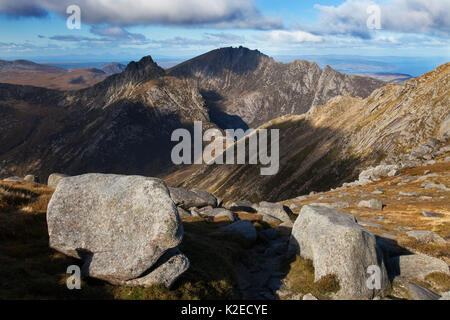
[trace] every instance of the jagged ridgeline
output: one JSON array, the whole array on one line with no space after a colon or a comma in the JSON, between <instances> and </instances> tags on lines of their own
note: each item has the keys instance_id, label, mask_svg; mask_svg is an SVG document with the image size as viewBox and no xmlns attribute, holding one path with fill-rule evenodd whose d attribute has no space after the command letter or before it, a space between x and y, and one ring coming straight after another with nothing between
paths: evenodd
<instances>
[{"instance_id":1,"label":"jagged ridgeline","mask_svg":"<svg viewBox=\"0 0 450 320\"><path fill-rule=\"evenodd\" d=\"M214 165L194 169L190 168L167 178L170 183L176 183L183 177L181 186L205 189L227 200L245 199L255 202L263 200L274 201L281 201L314 191L325 191L356 179L360 171L372 164L386 163L399 164L409 161L406 156L413 149L428 142L432 138L442 138L450 129L450 104L448 91L450 72L450 62L418 78L412 79L401 85L390 84L375 91L365 99L351 97L347 95L334 98L325 105L314 107L306 114L280 117L264 124L259 128L278 128L280 132L280 172L273 176L260 176L259 166L239 165L230 166Z\"/></svg>"},{"instance_id":2,"label":"jagged ridgeline","mask_svg":"<svg viewBox=\"0 0 450 320\"><path fill-rule=\"evenodd\" d=\"M160 176L179 169L173 166L170 156L173 145L170 138L173 131L178 128L191 129L194 121L202 121L204 128L239 128L254 127L274 118L289 114L301 114L307 112L313 105L325 103L332 97L343 94L365 97L386 83L374 79L341 74L328 67L322 70L314 63L299 61L287 64L278 63L257 51L252 51L245 48L226 48L213 51L168 70L161 69L150 57L144 57L141 61L130 63L122 73L114 75L91 87L77 91L59 91L26 86L0 84L0 173L2 177L32 173L45 182L51 172L61 172L74 175L90 172L136 174L151 176Z\"/></svg>"}]
</instances>

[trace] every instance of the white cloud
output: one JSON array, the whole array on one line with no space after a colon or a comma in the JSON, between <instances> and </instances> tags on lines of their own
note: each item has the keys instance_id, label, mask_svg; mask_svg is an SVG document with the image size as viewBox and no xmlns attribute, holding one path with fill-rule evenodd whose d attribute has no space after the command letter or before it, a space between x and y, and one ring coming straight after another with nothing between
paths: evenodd
<instances>
[{"instance_id":1,"label":"white cloud","mask_svg":"<svg viewBox=\"0 0 450 320\"><path fill-rule=\"evenodd\" d=\"M387 0L379 4L381 11L381 26L384 31L388 31L404 33L418 33L448 37L450 33L450 1L446 0ZM369 38L373 36L374 32L367 27L367 20L369 16L367 9L370 5L377 4L373 1L362 0L364 1L348 0L336 7L332 6L314 5L320 12L320 31L325 34L346 34L362 38Z\"/></svg>"},{"instance_id":2,"label":"white cloud","mask_svg":"<svg viewBox=\"0 0 450 320\"><path fill-rule=\"evenodd\" d=\"M86 0L78 0L74 3L80 6L82 22L89 24L106 24L124 26L147 25L155 24L189 26L213 26L225 28L245 28L266 29L281 28L281 20L264 17L255 4L253 0L164 0L160 1L148 0L104 0L100 1ZM0 13L18 17L25 16L42 16L49 12L54 12L63 16L66 16L66 9L69 5L74 4L73 0L0 0Z\"/></svg>"},{"instance_id":3,"label":"white cloud","mask_svg":"<svg viewBox=\"0 0 450 320\"><path fill-rule=\"evenodd\" d=\"M323 42L323 37L319 36L306 32L297 30L290 31L286 30L273 30L264 32L260 38L263 40L270 41L278 43L292 43L313 42Z\"/></svg>"}]
</instances>

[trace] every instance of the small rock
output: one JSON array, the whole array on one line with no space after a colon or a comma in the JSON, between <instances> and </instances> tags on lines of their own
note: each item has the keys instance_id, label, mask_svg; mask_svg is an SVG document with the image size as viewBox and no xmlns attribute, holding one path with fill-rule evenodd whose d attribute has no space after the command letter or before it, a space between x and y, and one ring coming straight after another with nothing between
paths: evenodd
<instances>
[{"instance_id":1,"label":"small rock","mask_svg":"<svg viewBox=\"0 0 450 320\"><path fill-rule=\"evenodd\" d=\"M10 177L3 179L3 181L8 182L16 182L25 180L21 177L15 176L11 177Z\"/></svg>"},{"instance_id":2,"label":"small rock","mask_svg":"<svg viewBox=\"0 0 450 320\"><path fill-rule=\"evenodd\" d=\"M309 293L305 295L304 294L303 299L305 301L309 301L318 300L315 296L310 293Z\"/></svg>"},{"instance_id":3,"label":"small rock","mask_svg":"<svg viewBox=\"0 0 450 320\"><path fill-rule=\"evenodd\" d=\"M209 206L213 207L217 207L217 200L215 196L205 191L199 190L191 190L191 191L180 188L174 188L170 187L169 189L171 197L176 205L190 211L191 208L201 208Z\"/></svg>"},{"instance_id":4,"label":"small rock","mask_svg":"<svg viewBox=\"0 0 450 320\"><path fill-rule=\"evenodd\" d=\"M446 242L442 237L431 231L421 230L416 230L407 232L407 236L417 239L419 242L424 243L446 243Z\"/></svg>"},{"instance_id":5,"label":"small rock","mask_svg":"<svg viewBox=\"0 0 450 320\"><path fill-rule=\"evenodd\" d=\"M196 207L192 208L191 207L190 212L192 217L196 217L200 218L202 217L199 210L197 209L199 208L194 208Z\"/></svg>"},{"instance_id":6,"label":"small rock","mask_svg":"<svg viewBox=\"0 0 450 320\"><path fill-rule=\"evenodd\" d=\"M389 260L389 264L395 275L397 275L406 279L418 279L423 280L427 275L432 273L439 272L449 274L448 265L443 261L437 258L432 257L422 254L416 254L414 255L405 255L394 257Z\"/></svg>"},{"instance_id":7,"label":"small rock","mask_svg":"<svg viewBox=\"0 0 450 320\"><path fill-rule=\"evenodd\" d=\"M443 217L443 214L427 211L423 211L422 214L424 217L433 218L439 218Z\"/></svg>"},{"instance_id":8,"label":"small rock","mask_svg":"<svg viewBox=\"0 0 450 320\"><path fill-rule=\"evenodd\" d=\"M440 296L437 294L423 287L413 283L409 282L406 284L406 288L408 292L408 295L414 300L439 300Z\"/></svg>"},{"instance_id":9,"label":"small rock","mask_svg":"<svg viewBox=\"0 0 450 320\"><path fill-rule=\"evenodd\" d=\"M275 293L280 299L287 298L287 297L295 295L295 292L288 290L284 289L280 289L275 292Z\"/></svg>"},{"instance_id":10,"label":"small rock","mask_svg":"<svg viewBox=\"0 0 450 320\"><path fill-rule=\"evenodd\" d=\"M184 218L191 217L191 213L184 209L180 207L177 207L177 208L180 218Z\"/></svg>"},{"instance_id":11,"label":"small rock","mask_svg":"<svg viewBox=\"0 0 450 320\"><path fill-rule=\"evenodd\" d=\"M56 188L60 181L64 178L68 177L68 175L57 173L52 173L48 178L48 180L47 185L51 188Z\"/></svg>"},{"instance_id":12,"label":"small rock","mask_svg":"<svg viewBox=\"0 0 450 320\"><path fill-rule=\"evenodd\" d=\"M251 213L256 213L256 211L254 207L254 204L248 201L236 201L231 204L232 205L226 206L225 205L226 209L233 211L241 211Z\"/></svg>"},{"instance_id":13,"label":"small rock","mask_svg":"<svg viewBox=\"0 0 450 320\"><path fill-rule=\"evenodd\" d=\"M371 227L381 229L385 229L385 227L381 225L367 221L358 221L358 224L364 227Z\"/></svg>"},{"instance_id":14,"label":"small rock","mask_svg":"<svg viewBox=\"0 0 450 320\"><path fill-rule=\"evenodd\" d=\"M261 202L256 208L257 210L257 214L265 215L269 215L278 219L282 221L282 222L289 221L290 221L290 218L283 205L282 204L265 202Z\"/></svg>"},{"instance_id":15,"label":"small rock","mask_svg":"<svg viewBox=\"0 0 450 320\"><path fill-rule=\"evenodd\" d=\"M336 202L334 203L313 203L309 205L314 206L322 206L324 207L337 209L348 208L350 207L350 204L347 202Z\"/></svg>"},{"instance_id":16,"label":"small rock","mask_svg":"<svg viewBox=\"0 0 450 320\"><path fill-rule=\"evenodd\" d=\"M359 201L358 207L363 208L367 208L381 211L382 209L383 211L383 204L381 200L377 199L371 199L369 200L364 200L360 202Z\"/></svg>"},{"instance_id":17,"label":"small rock","mask_svg":"<svg viewBox=\"0 0 450 320\"><path fill-rule=\"evenodd\" d=\"M24 180L30 182L37 183L38 181L37 177L33 175L26 175L24 178Z\"/></svg>"},{"instance_id":18,"label":"small rock","mask_svg":"<svg viewBox=\"0 0 450 320\"><path fill-rule=\"evenodd\" d=\"M270 224L279 224L283 222L279 219L270 215L266 214L267 215L262 215L263 219L262 220L267 223Z\"/></svg>"},{"instance_id":19,"label":"small rock","mask_svg":"<svg viewBox=\"0 0 450 320\"><path fill-rule=\"evenodd\" d=\"M400 196L415 197L419 196L419 193L417 192L399 192L399 194Z\"/></svg>"},{"instance_id":20,"label":"small rock","mask_svg":"<svg viewBox=\"0 0 450 320\"><path fill-rule=\"evenodd\" d=\"M380 190L376 190L371 193L373 195L380 195L385 194L385 191Z\"/></svg>"},{"instance_id":21,"label":"small rock","mask_svg":"<svg viewBox=\"0 0 450 320\"><path fill-rule=\"evenodd\" d=\"M346 197L350 196L350 194L348 193L342 193L338 195L339 198Z\"/></svg>"},{"instance_id":22,"label":"small rock","mask_svg":"<svg viewBox=\"0 0 450 320\"><path fill-rule=\"evenodd\" d=\"M425 170L424 173L424 175L426 175L432 172L430 171L432 170Z\"/></svg>"}]
</instances>

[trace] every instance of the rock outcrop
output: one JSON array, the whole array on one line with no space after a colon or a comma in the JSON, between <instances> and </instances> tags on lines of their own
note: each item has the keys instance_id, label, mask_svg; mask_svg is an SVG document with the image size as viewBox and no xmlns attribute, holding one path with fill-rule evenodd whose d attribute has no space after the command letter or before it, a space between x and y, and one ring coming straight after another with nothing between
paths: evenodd
<instances>
[{"instance_id":1,"label":"rock outcrop","mask_svg":"<svg viewBox=\"0 0 450 320\"><path fill-rule=\"evenodd\" d=\"M181 207L187 210L194 208L201 208L209 206L213 207L217 207L217 198L213 195L207 192L199 190L188 190L180 188L174 188L170 187L169 189L171 197L177 206Z\"/></svg>"},{"instance_id":2,"label":"rock outcrop","mask_svg":"<svg viewBox=\"0 0 450 320\"><path fill-rule=\"evenodd\" d=\"M337 298L354 299L372 298L375 292L367 287L367 283L369 266L379 268L379 290L377 294L384 295L389 284L381 250L377 246L375 237L371 232L357 224L354 217L346 213L329 208L321 207L304 206L293 227L289 248L291 254L298 253L304 258L312 260L314 265L316 281L324 276L333 274L337 276L341 288L336 295Z\"/></svg>"},{"instance_id":3,"label":"rock outcrop","mask_svg":"<svg viewBox=\"0 0 450 320\"><path fill-rule=\"evenodd\" d=\"M447 264L443 261L437 258L436 258L421 254L417 254L415 255L406 255L394 257L389 260L389 265L392 270L394 275L399 276L406 279L418 279L422 280L428 275L432 273L438 272L450 275L449 268Z\"/></svg>"},{"instance_id":4,"label":"rock outcrop","mask_svg":"<svg viewBox=\"0 0 450 320\"><path fill-rule=\"evenodd\" d=\"M282 204L275 203L271 203L263 201L258 204L255 208L257 212L257 214L265 216L270 216L275 218L281 221L282 222L286 222L290 221L290 218L285 208Z\"/></svg>"},{"instance_id":5,"label":"rock outcrop","mask_svg":"<svg viewBox=\"0 0 450 320\"><path fill-rule=\"evenodd\" d=\"M188 260L177 251L173 257L165 257L166 262L158 264L163 255L180 244L183 237L183 228L176 208L164 183L158 179L144 177L95 174L88 174L80 176L70 177L61 180L48 206L47 218L50 246L60 252L84 261L83 270L86 275L113 283L148 285L158 282L169 286L188 266ZM155 271L150 270L157 265ZM172 264L176 267L172 271Z\"/></svg>"}]
</instances>

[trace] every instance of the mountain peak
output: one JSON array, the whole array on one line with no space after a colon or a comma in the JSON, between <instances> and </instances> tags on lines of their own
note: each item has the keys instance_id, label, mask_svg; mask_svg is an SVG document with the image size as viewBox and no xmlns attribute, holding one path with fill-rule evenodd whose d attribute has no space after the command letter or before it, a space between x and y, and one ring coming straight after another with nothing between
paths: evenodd
<instances>
[{"instance_id":1,"label":"mountain peak","mask_svg":"<svg viewBox=\"0 0 450 320\"><path fill-rule=\"evenodd\" d=\"M257 69L261 62L267 60L274 60L257 50L251 50L241 46L239 47L226 47L213 50L204 54L182 63L172 68L167 72L174 76L189 76L194 74L199 70L206 71L206 73L219 75L226 71L230 71L239 74L245 73Z\"/></svg>"},{"instance_id":2,"label":"mountain peak","mask_svg":"<svg viewBox=\"0 0 450 320\"><path fill-rule=\"evenodd\" d=\"M162 71L164 74L164 70L157 65L154 61L151 56L144 56L142 59L137 62L133 61L128 64L125 70L125 72L130 73L140 72L138 73L146 72L158 72Z\"/></svg>"},{"instance_id":3,"label":"mountain peak","mask_svg":"<svg viewBox=\"0 0 450 320\"><path fill-rule=\"evenodd\" d=\"M144 56L140 61L136 62L134 61L130 62L122 73L115 75L114 80L121 82L134 82L134 83L146 81L165 75L165 70L158 66L153 60L151 56Z\"/></svg>"}]
</instances>

